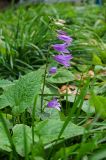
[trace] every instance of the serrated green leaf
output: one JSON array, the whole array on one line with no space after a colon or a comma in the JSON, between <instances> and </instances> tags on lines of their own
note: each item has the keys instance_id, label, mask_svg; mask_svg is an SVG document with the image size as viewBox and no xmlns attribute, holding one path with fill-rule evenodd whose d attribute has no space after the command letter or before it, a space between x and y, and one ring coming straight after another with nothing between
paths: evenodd
<instances>
[{"instance_id":1,"label":"serrated green leaf","mask_svg":"<svg viewBox=\"0 0 106 160\"><path fill-rule=\"evenodd\" d=\"M6 91L5 90L3 96L8 100L8 104L11 108L12 106L13 114L15 114L17 115L25 111L25 109L31 106L33 102L35 96L39 94L41 87L42 80L43 70L39 69L40 70L29 73L26 75L20 78L15 84L16 85L11 86L10 85ZM3 101L2 98L1 101Z\"/></svg>"}]
</instances>

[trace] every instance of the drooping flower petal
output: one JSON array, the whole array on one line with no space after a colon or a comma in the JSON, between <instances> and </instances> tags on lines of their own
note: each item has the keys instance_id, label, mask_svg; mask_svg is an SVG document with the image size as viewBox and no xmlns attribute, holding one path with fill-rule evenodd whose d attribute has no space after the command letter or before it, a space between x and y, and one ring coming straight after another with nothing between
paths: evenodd
<instances>
[{"instance_id":1,"label":"drooping flower petal","mask_svg":"<svg viewBox=\"0 0 106 160\"><path fill-rule=\"evenodd\" d=\"M49 70L50 75L51 74L55 74L57 71L57 67L51 67Z\"/></svg>"},{"instance_id":2,"label":"drooping flower petal","mask_svg":"<svg viewBox=\"0 0 106 160\"><path fill-rule=\"evenodd\" d=\"M55 49L53 50L55 50L59 52L66 53L70 53L68 49L67 48L67 44L65 43L63 44L56 44L51 46Z\"/></svg>"},{"instance_id":3,"label":"drooping flower petal","mask_svg":"<svg viewBox=\"0 0 106 160\"><path fill-rule=\"evenodd\" d=\"M73 58L72 55L66 54L68 55L61 55L63 54L54 56L54 59L59 63L65 66L65 67L69 67L70 65L70 60Z\"/></svg>"},{"instance_id":4,"label":"drooping flower petal","mask_svg":"<svg viewBox=\"0 0 106 160\"><path fill-rule=\"evenodd\" d=\"M54 99L49 102L48 102L47 106L50 108L55 108L60 111L61 104L60 106L60 104L56 98L54 98Z\"/></svg>"},{"instance_id":5,"label":"drooping flower petal","mask_svg":"<svg viewBox=\"0 0 106 160\"><path fill-rule=\"evenodd\" d=\"M58 39L65 41L63 42L67 42L66 43L69 47L70 43L71 45L72 39L70 36L61 34L58 34L57 38L58 36Z\"/></svg>"}]
</instances>

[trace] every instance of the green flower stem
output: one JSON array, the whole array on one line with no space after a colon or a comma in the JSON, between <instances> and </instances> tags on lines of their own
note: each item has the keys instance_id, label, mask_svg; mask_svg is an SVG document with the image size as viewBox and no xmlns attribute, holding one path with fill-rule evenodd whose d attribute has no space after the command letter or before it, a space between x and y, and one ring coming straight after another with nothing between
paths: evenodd
<instances>
[{"instance_id":1,"label":"green flower stem","mask_svg":"<svg viewBox=\"0 0 106 160\"><path fill-rule=\"evenodd\" d=\"M49 50L47 53L46 63L45 70L44 74L43 85L41 93L41 114L43 111L43 106L44 96L44 92L46 81L46 77L48 65L49 54Z\"/></svg>"}]
</instances>

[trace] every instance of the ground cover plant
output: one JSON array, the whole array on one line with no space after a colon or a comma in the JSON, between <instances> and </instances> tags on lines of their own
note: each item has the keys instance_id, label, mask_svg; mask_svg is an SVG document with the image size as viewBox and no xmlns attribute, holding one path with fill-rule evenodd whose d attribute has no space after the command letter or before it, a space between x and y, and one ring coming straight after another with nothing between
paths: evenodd
<instances>
[{"instance_id":1,"label":"ground cover plant","mask_svg":"<svg viewBox=\"0 0 106 160\"><path fill-rule=\"evenodd\" d=\"M94 160L106 159L106 77L106 17L105 6L73 6L68 3L61 3L57 4L51 5L46 4L30 5L25 5L9 9L0 13L0 95L0 159L19 160L17 159L34 160Z\"/></svg>"}]
</instances>

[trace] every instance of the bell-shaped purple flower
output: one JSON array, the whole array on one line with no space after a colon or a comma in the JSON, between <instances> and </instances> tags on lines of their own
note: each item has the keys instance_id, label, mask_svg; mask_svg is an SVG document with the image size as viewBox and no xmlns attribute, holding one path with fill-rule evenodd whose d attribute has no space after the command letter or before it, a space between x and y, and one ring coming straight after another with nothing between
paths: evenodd
<instances>
[{"instance_id":1,"label":"bell-shaped purple flower","mask_svg":"<svg viewBox=\"0 0 106 160\"><path fill-rule=\"evenodd\" d=\"M57 62L65 66L65 67L69 67L70 65L70 60L73 58L72 55L68 54L64 55L60 54L62 55L55 55L54 58Z\"/></svg>"},{"instance_id":2,"label":"bell-shaped purple flower","mask_svg":"<svg viewBox=\"0 0 106 160\"><path fill-rule=\"evenodd\" d=\"M63 44L56 44L51 46L55 49L53 50L55 50L62 53L70 53L68 49L67 48L67 44L65 43Z\"/></svg>"},{"instance_id":3,"label":"bell-shaped purple flower","mask_svg":"<svg viewBox=\"0 0 106 160\"><path fill-rule=\"evenodd\" d=\"M70 36L62 34L58 34L57 38L58 36L58 39L62 40L69 46L72 41L72 38Z\"/></svg>"},{"instance_id":4,"label":"bell-shaped purple flower","mask_svg":"<svg viewBox=\"0 0 106 160\"><path fill-rule=\"evenodd\" d=\"M60 111L61 104L60 106L60 104L56 98L54 98L54 99L49 102L48 102L47 106L50 108L55 108Z\"/></svg>"},{"instance_id":5,"label":"bell-shaped purple flower","mask_svg":"<svg viewBox=\"0 0 106 160\"><path fill-rule=\"evenodd\" d=\"M51 67L49 70L50 75L51 74L55 74L57 71L57 67Z\"/></svg>"}]
</instances>

